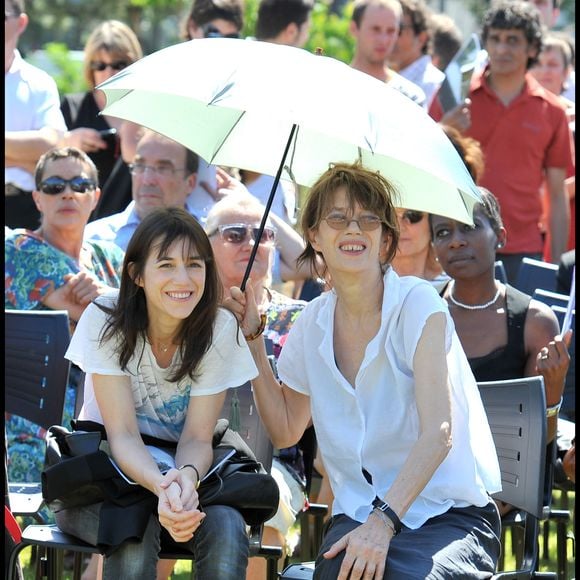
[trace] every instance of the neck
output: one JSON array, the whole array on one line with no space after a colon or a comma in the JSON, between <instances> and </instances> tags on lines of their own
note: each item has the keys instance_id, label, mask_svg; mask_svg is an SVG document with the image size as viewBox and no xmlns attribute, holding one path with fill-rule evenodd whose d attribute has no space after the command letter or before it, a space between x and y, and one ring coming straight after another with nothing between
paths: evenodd
<instances>
[{"instance_id":1,"label":"neck","mask_svg":"<svg viewBox=\"0 0 580 580\"><path fill-rule=\"evenodd\" d=\"M482 304L487 302L493 298L499 287L499 282L495 280L494 276L487 276L484 281L480 278L467 280L455 279L448 285L445 295L448 300L450 292L456 300L466 304L473 305Z\"/></svg>"},{"instance_id":2,"label":"neck","mask_svg":"<svg viewBox=\"0 0 580 580\"><path fill-rule=\"evenodd\" d=\"M351 63L351 67L370 75L386 83L391 77L391 73L389 67L383 63L372 63L362 59L355 55L355 56Z\"/></svg>"},{"instance_id":3,"label":"neck","mask_svg":"<svg viewBox=\"0 0 580 580\"><path fill-rule=\"evenodd\" d=\"M522 91L525 84L525 74L517 74L499 75L495 73L490 73L488 77L488 84L493 91L504 104L506 105L513 101Z\"/></svg>"},{"instance_id":4,"label":"neck","mask_svg":"<svg viewBox=\"0 0 580 580\"><path fill-rule=\"evenodd\" d=\"M359 318L368 315L374 315L381 310L384 290L383 275L379 268L376 275L363 275L360 273L353 274L331 273L332 284L337 296L337 307L344 313L351 317L355 317Z\"/></svg>"},{"instance_id":5,"label":"neck","mask_svg":"<svg viewBox=\"0 0 580 580\"><path fill-rule=\"evenodd\" d=\"M427 251L420 254L402 256L399 252L392 261L393 270L400 276L407 276L411 275L426 279L426 269Z\"/></svg>"},{"instance_id":6,"label":"neck","mask_svg":"<svg viewBox=\"0 0 580 580\"><path fill-rule=\"evenodd\" d=\"M79 262L83 243L83 230L57 230L44 223L36 232L42 239L54 247L60 250L74 259Z\"/></svg>"}]
</instances>

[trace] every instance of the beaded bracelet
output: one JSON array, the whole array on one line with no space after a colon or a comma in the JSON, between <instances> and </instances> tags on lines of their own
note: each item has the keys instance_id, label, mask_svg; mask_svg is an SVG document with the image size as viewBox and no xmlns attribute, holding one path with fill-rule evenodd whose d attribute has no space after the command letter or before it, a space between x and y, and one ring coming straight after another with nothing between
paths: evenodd
<instances>
[{"instance_id":1,"label":"beaded bracelet","mask_svg":"<svg viewBox=\"0 0 580 580\"><path fill-rule=\"evenodd\" d=\"M252 341L259 337L264 332L266 324L267 318L266 314L261 314L260 317L260 324L257 330L253 333L249 335L245 335L244 338L245 338L247 342Z\"/></svg>"}]
</instances>

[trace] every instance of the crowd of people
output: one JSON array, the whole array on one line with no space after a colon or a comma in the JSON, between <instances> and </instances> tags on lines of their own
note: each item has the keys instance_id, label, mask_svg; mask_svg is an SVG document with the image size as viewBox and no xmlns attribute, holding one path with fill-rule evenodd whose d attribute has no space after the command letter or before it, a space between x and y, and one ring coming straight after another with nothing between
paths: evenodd
<instances>
[{"instance_id":1,"label":"crowd of people","mask_svg":"<svg viewBox=\"0 0 580 580\"><path fill-rule=\"evenodd\" d=\"M355 45L350 66L385 83L418 104L417 115L429 115L452 142L481 194L471 224L397 205L397 190L389 176L338 159L307 192L281 179L263 232L259 228L274 178L244 168L212 166L194 151L148 128L101 113L107 103L97 85L144 57L140 41L128 23L109 19L87 32L83 68L88 91L60 96L53 77L22 59L17 43L29 24L23 0L5 0L5 309L55 309L68 311L72 338L66 357L72 362L62 424L69 428L71 418L103 427L109 452L124 472L157 499L138 522L124 521L115 550L90 559L82 578L168 579L175 561L158 559L159 546L168 536L193 551L197 578L265 580L266 562L250 555L243 517L231 506L200 507L196 488L211 465L213 428L223 414L226 391L251 380L256 407L275 449L271 472L281 492L277 513L264 524L263 542L292 554L291 528L308 503L313 470L304 465L308 433L316 433L314 472L320 478L318 499L330 507L314 578L482 578L491 576L499 560L501 517L513 508L490 497L501 488L498 461L476 382L542 375L546 390L548 441L559 441L564 476L575 482L574 339L572 330L563 333L550 307L516 289L519 267L525 257L559 264L558 291L570 295L575 263L575 41L557 29L559 0L501 0L485 11L479 32L482 45L466 95L451 106L444 97L447 68L466 40L451 16L433 11L424 0L352 0L349 32ZM254 35L248 39L303 48L309 37L314 0L260 0ZM194 0L182 21L182 39L241 38L244 27L244 0ZM44 429L16 415L6 415L7 471L10 482L40 481L44 462ZM44 515L66 531L94 545L118 513L95 503ZM153 436L175 447L177 467L162 475L142 439ZM250 255L257 246L250 278L241 290ZM506 280L497 279L496 262L502 261ZM138 542L127 541L137 526ZM268 353L278 362L275 375Z\"/></svg>"}]
</instances>

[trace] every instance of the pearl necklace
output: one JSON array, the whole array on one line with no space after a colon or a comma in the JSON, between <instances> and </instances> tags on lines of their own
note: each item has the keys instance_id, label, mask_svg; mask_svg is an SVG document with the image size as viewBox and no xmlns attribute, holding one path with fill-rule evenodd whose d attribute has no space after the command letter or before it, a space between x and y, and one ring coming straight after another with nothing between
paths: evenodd
<instances>
[{"instance_id":1,"label":"pearl necklace","mask_svg":"<svg viewBox=\"0 0 580 580\"><path fill-rule=\"evenodd\" d=\"M489 301L483 304L475 305L468 305L460 302L456 300L453 296L452 290L454 286L454 282L453 281L449 291L448 296L452 303L459 307L469 310L482 310L487 308L495 303L498 299L501 291L499 287L494 297Z\"/></svg>"}]
</instances>

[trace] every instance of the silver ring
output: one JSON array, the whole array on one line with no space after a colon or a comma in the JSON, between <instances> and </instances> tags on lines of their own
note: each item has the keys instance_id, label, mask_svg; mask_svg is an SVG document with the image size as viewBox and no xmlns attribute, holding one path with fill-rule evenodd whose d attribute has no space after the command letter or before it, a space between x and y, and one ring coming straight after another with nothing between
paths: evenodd
<instances>
[{"instance_id":1,"label":"silver ring","mask_svg":"<svg viewBox=\"0 0 580 580\"><path fill-rule=\"evenodd\" d=\"M540 360L546 360L550 357L549 356L548 354L542 354L540 358L542 359Z\"/></svg>"}]
</instances>

